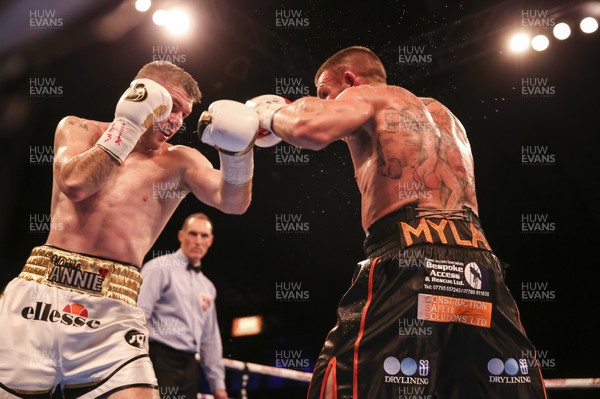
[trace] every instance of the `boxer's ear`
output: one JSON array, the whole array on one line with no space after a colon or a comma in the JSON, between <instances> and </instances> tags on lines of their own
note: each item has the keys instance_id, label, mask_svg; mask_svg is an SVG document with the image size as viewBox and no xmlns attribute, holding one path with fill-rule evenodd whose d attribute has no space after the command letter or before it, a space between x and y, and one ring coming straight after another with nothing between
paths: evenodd
<instances>
[{"instance_id":1,"label":"boxer's ear","mask_svg":"<svg viewBox=\"0 0 600 399\"><path fill-rule=\"evenodd\" d=\"M351 87L357 86L359 85L358 80L358 78L353 72L349 71L345 71L343 77L344 83Z\"/></svg>"}]
</instances>

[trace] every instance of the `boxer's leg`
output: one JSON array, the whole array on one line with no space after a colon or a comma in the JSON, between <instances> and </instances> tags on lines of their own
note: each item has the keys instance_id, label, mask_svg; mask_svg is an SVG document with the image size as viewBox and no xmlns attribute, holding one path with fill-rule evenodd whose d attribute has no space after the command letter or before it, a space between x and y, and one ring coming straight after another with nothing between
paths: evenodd
<instances>
[{"instance_id":1,"label":"boxer's leg","mask_svg":"<svg viewBox=\"0 0 600 399\"><path fill-rule=\"evenodd\" d=\"M368 293L369 262L363 262L357 266L352 285L344 295L340 301L337 312L337 324L328 334L316 364L308 393L308 399L322 399L326 397L337 398L348 398L352 396L352 383L354 349L354 345L358 337L360 326L360 321Z\"/></svg>"},{"instance_id":2,"label":"boxer's leg","mask_svg":"<svg viewBox=\"0 0 600 399\"><path fill-rule=\"evenodd\" d=\"M151 363L148 357L141 357L116 370L112 371L106 378L86 384L74 385L66 385L63 390L65 399L87 399L130 398L159 399L159 392Z\"/></svg>"},{"instance_id":3,"label":"boxer's leg","mask_svg":"<svg viewBox=\"0 0 600 399\"><path fill-rule=\"evenodd\" d=\"M335 380L335 369L334 369L327 375L327 380L325 385L325 389L323 398L326 399L337 399L336 385Z\"/></svg>"},{"instance_id":4,"label":"boxer's leg","mask_svg":"<svg viewBox=\"0 0 600 399\"><path fill-rule=\"evenodd\" d=\"M157 389L147 388L127 388L109 395L106 399L160 399L159 391ZM101 397L97 399L105 399Z\"/></svg>"},{"instance_id":5,"label":"boxer's leg","mask_svg":"<svg viewBox=\"0 0 600 399\"><path fill-rule=\"evenodd\" d=\"M10 328L4 328L0 340L0 398L16 398L25 395L32 398L49 398L56 383L56 368L60 366L60 359L55 343L57 323L50 322L58 289L17 278L10 282L0 297L0 317L3 326L10 326Z\"/></svg>"},{"instance_id":6,"label":"boxer's leg","mask_svg":"<svg viewBox=\"0 0 600 399\"><path fill-rule=\"evenodd\" d=\"M158 386L150 358L148 354L147 332L143 310L116 299L91 297L87 295L74 293L68 302L77 303L86 309L88 322L93 321L94 330L84 327L70 329L64 334L62 343L64 378L63 391L65 398L91 399L112 397L112 395L124 395L128 392L132 392L133 397L152 397L154 391L158 392Z\"/></svg>"},{"instance_id":7,"label":"boxer's leg","mask_svg":"<svg viewBox=\"0 0 600 399\"><path fill-rule=\"evenodd\" d=\"M317 363L307 398L314 399L322 399L326 398L345 399L355 398L360 399L397 397L397 387L387 382L384 366L387 358L395 356L399 359L404 359L409 346L424 346L416 341L409 341L398 333L399 320L416 315L416 295L411 295L416 287L407 284L419 270L408 270L398 267L398 261L390 257L372 260L362 265L351 287L341 300L338 310L338 323L328 336Z\"/></svg>"}]
</instances>

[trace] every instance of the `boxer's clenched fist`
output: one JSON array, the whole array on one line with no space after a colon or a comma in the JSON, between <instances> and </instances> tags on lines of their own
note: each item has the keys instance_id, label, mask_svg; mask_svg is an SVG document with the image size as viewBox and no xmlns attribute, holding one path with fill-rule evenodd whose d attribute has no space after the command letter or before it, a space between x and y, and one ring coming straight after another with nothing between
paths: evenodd
<instances>
[{"instance_id":1,"label":"boxer's clenched fist","mask_svg":"<svg viewBox=\"0 0 600 399\"><path fill-rule=\"evenodd\" d=\"M115 118L96 144L105 150L121 164L133 149L142 134L150 128L154 122L164 121L170 114L172 107L172 97L164 87L152 80L143 78L134 80L118 101L115 111Z\"/></svg>"}]
</instances>

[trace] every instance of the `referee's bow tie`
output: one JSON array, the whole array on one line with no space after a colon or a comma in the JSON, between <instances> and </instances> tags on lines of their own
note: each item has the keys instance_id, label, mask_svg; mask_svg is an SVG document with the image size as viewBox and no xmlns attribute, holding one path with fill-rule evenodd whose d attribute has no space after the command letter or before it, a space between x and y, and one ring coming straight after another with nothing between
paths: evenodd
<instances>
[{"instance_id":1,"label":"referee's bow tie","mask_svg":"<svg viewBox=\"0 0 600 399\"><path fill-rule=\"evenodd\" d=\"M202 269L201 265L195 266L194 266L190 263L188 263L187 268L187 270L192 270L198 273L202 271Z\"/></svg>"}]
</instances>

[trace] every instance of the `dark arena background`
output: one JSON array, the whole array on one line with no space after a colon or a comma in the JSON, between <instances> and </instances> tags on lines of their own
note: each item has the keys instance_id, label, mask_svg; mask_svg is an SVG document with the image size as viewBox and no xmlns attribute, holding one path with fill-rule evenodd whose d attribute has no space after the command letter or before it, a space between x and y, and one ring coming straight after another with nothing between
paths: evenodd
<instances>
[{"instance_id":1,"label":"dark arena background","mask_svg":"<svg viewBox=\"0 0 600 399\"><path fill-rule=\"evenodd\" d=\"M600 18L600 1L374 1L343 4L317 1L168 0L137 1L95 0L6 0L0 6L0 191L0 236L1 286L17 276L32 247L43 243L54 225L50 217L54 128L66 114L111 122L116 102L142 64L159 59L169 60L187 70L198 80L204 99L171 142L197 148L218 168L218 152L199 141L194 133L199 115L213 101L226 98L243 102L257 95L272 93L294 99L315 93L314 72L329 55L349 45L363 45L375 50L388 70L388 83L405 87L420 96L436 98L449 107L465 126L474 154L480 215L486 235L496 254L508 264L507 283L520 308L521 321L536 347L544 378L552 381L549 398L598 398L600 348L598 343L600 267L598 248L600 222L599 131L600 32L579 25L584 17ZM347 147L339 141L316 153L283 143L271 148L255 148L255 172L252 205L243 216L226 215L199 202L193 195L186 196L147 256L147 260L177 250L177 232L184 218L192 212L206 212L214 222L215 243L205 259L205 272L218 288L217 305L225 358L310 373L328 330L334 325L336 305L350 283L355 264L363 259L359 196ZM241 370L227 368L227 387L231 397L267 398L304 398L308 383L254 372L243 388ZM261 315L263 331L256 335L235 337L231 330L235 318ZM570 25L570 36L559 41L559 23ZM587 387L560 386L562 377Z\"/></svg>"}]
</instances>

